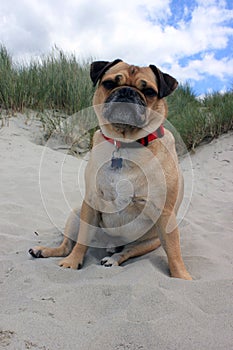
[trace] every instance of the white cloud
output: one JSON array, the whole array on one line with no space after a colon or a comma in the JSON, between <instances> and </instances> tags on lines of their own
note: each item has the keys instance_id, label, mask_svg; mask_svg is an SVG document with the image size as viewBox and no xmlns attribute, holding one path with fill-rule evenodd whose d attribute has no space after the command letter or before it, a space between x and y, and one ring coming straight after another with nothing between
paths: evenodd
<instances>
[{"instance_id":1,"label":"white cloud","mask_svg":"<svg viewBox=\"0 0 233 350\"><path fill-rule=\"evenodd\" d=\"M202 6L197 7L193 12L191 24L187 29L188 29L196 45L200 46L195 48L200 50L215 49L220 49L225 47L228 39L228 35L233 35L233 28L225 26L225 22L228 20L233 19L233 11L227 10L221 7L217 7L212 5L208 6L204 1ZM208 1L211 3L212 1Z\"/></svg>"},{"instance_id":2,"label":"white cloud","mask_svg":"<svg viewBox=\"0 0 233 350\"><path fill-rule=\"evenodd\" d=\"M183 16L178 23L173 23L172 4L172 0L119 0L114 2L105 0L55 0L51 1L43 0L14 0L8 1L0 0L0 40L17 58L29 53L35 54L48 52L54 44L66 51L73 51L81 58L89 56L99 59L114 59L118 57L135 64L147 64L152 63L162 67L171 67L170 72L178 78L186 80L190 79L201 80L206 73L222 79L227 75L232 73L233 61L228 57L216 59L215 52L227 47L229 38L233 36L233 28L226 23L233 18L233 11L226 8L224 0L196 0L196 5L191 14L188 1L183 7ZM181 67L179 60L188 57L186 65ZM198 59L191 56L199 54Z\"/></svg>"},{"instance_id":3,"label":"white cloud","mask_svg":"<svg viewBox=\"0 0 233 350\"><path fill-rule=\"evenodd\" d=\"M233 58L223 58L220 60L216 59L213 54L207 54L201 59L193 60L188 62L188 63L185 67L181 67L178 63L174 63L171 70L176 72L182 82L188 79L199 80L204 79L206 75L214 76L220 79L220 80L224 80L225 75L232 76L233 78Z\"/></svg>"}]
</instances>

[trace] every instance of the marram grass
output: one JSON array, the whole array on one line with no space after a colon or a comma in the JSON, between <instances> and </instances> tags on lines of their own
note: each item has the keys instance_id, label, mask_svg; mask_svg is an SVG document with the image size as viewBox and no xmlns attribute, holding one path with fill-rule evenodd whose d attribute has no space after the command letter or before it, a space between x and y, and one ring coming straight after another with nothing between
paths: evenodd
<instances>
[{"instance_id":1,"label":"marram grass","mask_svg":"<svg viewBox=\"0 0 233 350\"><path fill-rule=\"evenodd\" d=\"M52 53L37 60L33 60L27 64L17 64L13 63L12 59L5 47L0 46L0 104L1 108L6 110L21 111L25 108L37 109L41 111L45 109L55 109L63 111L69 115L91 105L93 91L93 87L89 77L89 62L78 63L74 55L65 55L62 50L54 49Z\"/></svg>"},{"instance_id":2,"label":"marram grass","mask_svg":"<svg viewBox=\"0 0 233 350\"><path fill-rule=\"evenodd\" d=\"M167 98L169 109L168 119L180 134L188 149L193 149L198 145L204 141L208 141L228 131L233 129L233 91L229 91L222 94L218 92L207 94L201 100L197 98L188 84L180 86L174 93Z\"/></svg>"}]
</instances>

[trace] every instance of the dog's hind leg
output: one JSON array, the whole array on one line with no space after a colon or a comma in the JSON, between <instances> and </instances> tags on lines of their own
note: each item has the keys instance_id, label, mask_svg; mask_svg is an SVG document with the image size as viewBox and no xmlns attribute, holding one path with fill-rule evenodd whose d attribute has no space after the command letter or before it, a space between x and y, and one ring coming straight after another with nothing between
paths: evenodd
<instances>
[{"instance_id":1,"label":"dog's hind leg","mask_svg":"<svg viewBox=\"0 0 233 350\"><path fill-rule=\"evenodd\" d=\"M80 209L76 209L71 212L70 216L69 216L65 226L64 237L63 241L60 246L53 248L41 246L37 246L30 249L29 248L29 253L35 258L59 257L64 257L70 254L71 251L74 245L77 241L78 234L79 230L80 214Z\"/></svg>"},{"instance_id":2,"label":"dog's hind leg","mask_svg":"<svg viewBox=\"0 0 233 350\"><path fill-rule=\"evenodd\" d=\"M101 264L105 266L106 267L117 266L121 264L130 258L136 257L150 252L158 248L161 244L159 238L155 237L154 238L150 238L140 241L136 241L132 243L126 245L121 252L113 254L111 257L106 257L101 260Z\"/></svg>"}]
</instances>

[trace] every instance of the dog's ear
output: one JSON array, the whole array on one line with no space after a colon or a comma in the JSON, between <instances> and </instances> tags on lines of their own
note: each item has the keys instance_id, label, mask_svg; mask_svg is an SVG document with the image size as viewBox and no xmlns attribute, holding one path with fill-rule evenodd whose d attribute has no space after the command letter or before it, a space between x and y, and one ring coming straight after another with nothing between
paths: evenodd
<instances>
[{"instance_id":1,"label":"dog's ear","mask_svg":"<svg viewBox=\"0 0 233 350\"><path fill-rule=\"evenodd\" d=\"M158 84L158 88L159 92L158 93L158 97L161 98L168 96L170 94L177 88L178 84L177 80L171 76L159 70L156 66L152 65L148 66L151 68L155 75L157 79Z\"/></svg>"},{"instance_id":2,"label":"dog's ear","mask_svg":"<svg viewBox=\"0 0 233 350\"><path fill-rule=\"evenodd\" d=\"M90 71L90 76L94 86L97 84L98 80L100 80L103 76L106 71L113 66L122 61L121 59L117 59L111 62L105 61L96 61L91 64Z\"/></svg>"}]
</instances>

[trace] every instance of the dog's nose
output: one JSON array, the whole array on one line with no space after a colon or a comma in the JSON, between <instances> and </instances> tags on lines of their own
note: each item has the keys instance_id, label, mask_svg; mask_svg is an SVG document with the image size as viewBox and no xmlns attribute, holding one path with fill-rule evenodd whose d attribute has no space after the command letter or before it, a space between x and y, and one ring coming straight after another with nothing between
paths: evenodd
<instances>
[{"instance_id":1,"label":"dog's nose","mask_svg":"<svg viewBox=\"0 0 233 350\"><path fill-rule=\"evenodd\" d=\"M129 125L135 127L140 127L144 124L145 120L146 109L146 105L137 91L130 87L125 86L116 90L109 96L105 102L103 112L103 117L111 123Z\"/></svg>"},{"instance_id":2,"label":"dog's nose","mask_svg":"<svg viewBox=\"0 0 233 350\"><path fill-rule=\"evenodd\" d=\"M133 101L138 98L138 96L137 92L133 89L129 87L124 87L120 89L119 88L117 98L118 102L129 102L129 100Z\"/></svg>"}]
</instances>

